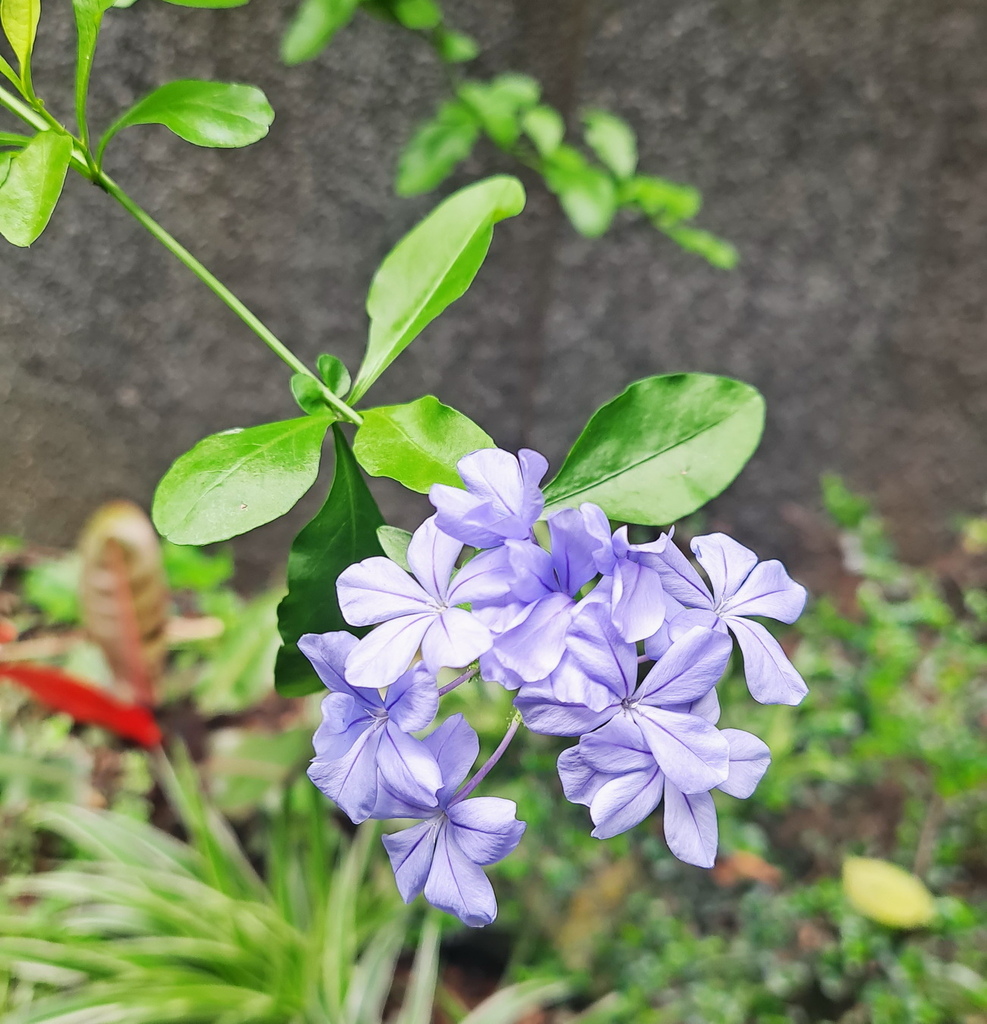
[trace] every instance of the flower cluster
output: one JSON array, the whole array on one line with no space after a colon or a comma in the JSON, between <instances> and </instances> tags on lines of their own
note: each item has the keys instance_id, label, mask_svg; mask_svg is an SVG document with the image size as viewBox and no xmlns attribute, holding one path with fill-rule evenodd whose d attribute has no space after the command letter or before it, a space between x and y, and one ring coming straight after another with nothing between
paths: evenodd
<instances>
[{"instance_id":1,"label":"flower cluster","mask_svg":"<svg viewBox=\"0 0 987 1024\"><path fill-rule=\"evenodd\" d=\"M559 757L558 770L566 798L589 808L596 838L609 838L637 825L664 801L664 832L671 852L690 864L712 867L718 840L712 789L743 798L751 794L771 761L767 745L747 731L719 729L716 691L736 641L742 652L748 689L760 703L798 704L807 690L775 638L752 615L792 623L802 611L806 594L777 561L759 562L752 552L721 533L694 539L692 549L709 585L666 534L649 544L630 544L626 526L612 532L604 511L591 503L550 513L535 534L545 506L540 486L548 462L536 452L484 449L465 456L458 466L465 488L435 485L429 495L436 512L410 538L406 568L385 557L373 557L348 567L336 581L340 607L349 624L374 627L361 640L346 632L303 636L300 645L328 689L309 776L355 822L406 818L417 823L383 838L402 897L409 902L419 895L471 925L486 925L497 915L493 889L482 869L513 852L525 829L509 799L471 795L507 747L521 721L534 732L579 739ZM431 729L443 694L479 675L514 692L517 714L497 752L466 782L479 750L478 736L460 714ZM438 687L438 673L450 669L466 669L454 682Z\"/></svg>"}]
</instances>

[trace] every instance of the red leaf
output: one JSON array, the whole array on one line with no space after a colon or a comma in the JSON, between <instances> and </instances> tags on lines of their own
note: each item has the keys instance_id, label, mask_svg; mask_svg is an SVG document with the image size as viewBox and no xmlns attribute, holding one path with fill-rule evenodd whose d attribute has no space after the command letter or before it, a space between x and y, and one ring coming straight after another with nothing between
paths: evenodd
<instances>
[{"instance_id":1,"label":"red leaf","mask_svg":"<svg viewBox=\"0 0 987 1024\"><path fill-rule=\"evenodd\" d=\"M25 663L0 663L0 678L6 678L28 690L40 701L54 709L68 714L78 722L98 725L124 738L129 739L145 747L158 746L162 739L161 731L150 711L138 705L124 704L100 690L82 682L58 669L47 666Z\"/></svg>"}]
</instances>

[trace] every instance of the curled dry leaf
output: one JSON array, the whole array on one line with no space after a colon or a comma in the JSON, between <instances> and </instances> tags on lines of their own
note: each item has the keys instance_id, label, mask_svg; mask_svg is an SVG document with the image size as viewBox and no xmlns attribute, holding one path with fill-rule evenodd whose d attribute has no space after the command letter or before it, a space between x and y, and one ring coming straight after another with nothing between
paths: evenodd
<instances>
[{"instance_id":1,"label":"curled dry leaf","mask_svg":"<svg viewBox=\"0 0 987 1024\"><path fill-rule=\"evenodd\" d=\"M783 877L779 869L751 851L738 850L727 856L718 858L711 873L714 880L719 886L729 887L744 881L755 881L771 887L778 887Z\"/></svg>"},{"instance_id":2,"label":"curled dry leaf","mask_svg":"<svg viewBox=\"0 0 987 1024\"><path fill-rule=\"evenodd\" d=\"M169 598L159 539L147 515L135 504L125 501L114 501L103 506L89 519L78 542L82 561L80 596L84 623L91 637L102 649L118 683L126 687L138 702L153 706L156 687L163 671Z\"/></svg>"}]
</instances>

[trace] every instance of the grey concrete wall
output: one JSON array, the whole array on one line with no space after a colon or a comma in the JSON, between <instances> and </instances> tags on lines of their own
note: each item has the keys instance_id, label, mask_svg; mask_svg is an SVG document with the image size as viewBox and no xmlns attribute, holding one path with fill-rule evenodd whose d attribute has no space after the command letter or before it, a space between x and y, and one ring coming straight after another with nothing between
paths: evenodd
<instances>
[{"instance_id":1,"label":"grey concrete wall","mask_svg":"<svg viewBox=\"0 0 987 1024\"><path fill-rule=\"evenodd\" d=\"M768 398L769 422L762 448L741 479L714 507L715 516L766 552L791 554L796 543L783 511L793 503L816 506L818 473L836 469L880 502L913 558L942 546L947 517L982 506L987 477L987 4L971 0L445 0L450 19L488 43L483 71L522 68L543 78L550 98L574 115L582 105L608 105L638 128L644 168L701 186L707 200L701 223L738 244L744 261L732 274L713 270L638 224L623 221L602 241L580 240L534 182L527 213L499 228L491 255L471 292L408 351L374 391L379 401L401 401L428 391L470 413L506 446L532 443L557 463L591 411L637 376L687 369L729 373L758 385ZM289 71L278 66L275 44L291 3L263 0L230 12L198 12L144 0L128 11L110 12L95 79L97 121L169 77L249 80L265 89L279 115L268 141L238 153L196 150L154 127L125 133L110 154L109 170L305 358L330 349L355 367L366 332L362 298L378 260L438 198L397 199L390 190L395 157L418 119L442 93L441 76L427 52L387 26L361 16L320 61ZM208 432L295 414L281 366L227 310L105 196L76 177L44 238L28 251L0 250L0 530L47 542L68 540L97 501L120 494L146 502L169 461ZM43 28L39 84L60 111L70 111L71 33L66 10L50 1ZM276 566L313 500L285 521L260 531L243 548L250 566ZM502 156L481 147L454 184L507 167ZM384 485L380 499L399 522L414 517L396 489Z\"/></svg>"}]
</instances>

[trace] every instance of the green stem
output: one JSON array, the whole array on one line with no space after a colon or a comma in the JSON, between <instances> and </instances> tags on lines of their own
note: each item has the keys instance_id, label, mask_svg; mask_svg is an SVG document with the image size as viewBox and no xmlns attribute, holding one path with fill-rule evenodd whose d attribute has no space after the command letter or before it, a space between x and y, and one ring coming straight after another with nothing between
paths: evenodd
<instances>
[{"instance_id":1,"label":"green stem","mask_svg":"<svg viewBox=\"0 0 987 1024\"><path fill-rule=\"evenodd\" d=\"M114 182L108 175L100 171L95 179L96 183L118 202L154 237L194 274L219 298L284 362L296 372L310 377L319 383L323 398L342 418L359 425L363 419L358 413L332 393L306 365L285 346L249 308L196 258Z\"/></svg>"},{"instance_id":2,"label":"green stem","mask_svg":"<svg viewBox=\"0 0 987 1024\"><path fill-rule=\"evenodd\" d=\"M10 81L16 88L20 89L20 84L18 76L6 59L0 56L0 73Z\"/></svg>"},{"instance_id":3,"label":"green stem","mask_svg":"<svg viewBox=\"0 0 987 1024\"><path fill-rule=\"evenodd\" d=\"M72 159L75 169L98 185L125 208L143 227L175 256L219 298L280 358L296 372L304 374L317 382L324 400L341 418L358 425L363 424L362 416L339 398L299 359L266 326L244 303L183 246L132 199L106 174L93 168L89 152L76 141ZM49 130L53 127L60 131L65 131L46 111L34 109L0 86L0 104L39 131Z\"/></svg>"},{"instance_id":4,"label":"green stem","mask_svg":"<svg viewBox=\"0 0 987 1024\"><path fill-rule=\"evenodd\" d=\"M12 133L0 132L0 145L5 146L17 146L22 147L28 143L31 137Z\"/></svg>"},{"instance_id":5,"label":"green stem","mask_svg":"<svg viewBox=\"0 0 987 1024\"><path fill-rule=\"evenodd\" d=\"M4 88L0 86L0 104L29 124L37 130L45 130L50 126L44 117L20 99Z\"/></svg>"},{"instance_id":6,"label":"green stem","mask_svg":"<svg viewBox=\"0 0 987 1024\"><path fill-rule=\"evenodd\" d=\"M0 106L5 107L32 127L39 131L55 129L59 131L66 131L46 112L38 112L2 87L0 87ZM76 144L73 149L72 166L83 176L92 180L85 153L73 136Z\"/></svg>"}]
</instances>

